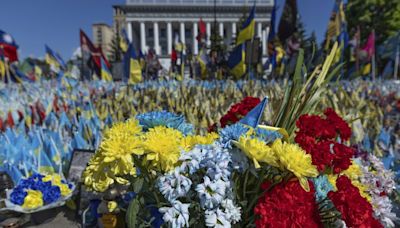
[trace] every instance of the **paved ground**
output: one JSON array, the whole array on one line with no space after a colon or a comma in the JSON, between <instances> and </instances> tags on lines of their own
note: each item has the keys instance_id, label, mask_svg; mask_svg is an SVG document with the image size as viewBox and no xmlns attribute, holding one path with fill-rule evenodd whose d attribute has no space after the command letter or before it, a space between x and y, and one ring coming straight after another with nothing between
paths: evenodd
<instances>
[{"instance_id":1,"label":"paved ground","mask_svg":"<svg viewBox=\"0 0 400 228\"><path fill-rule=\"evenodd\" d=\"M65 207L53 209L47 211L41 212L36 213L31 215L31 217L27 216L23 219L30 222L24 224L22 227L31 228L73 228L81 227L79 223L76 220L74 216L74 212L70 210ZM8 219L13 219L12 217Z\"/></svg>"}]
</instances>

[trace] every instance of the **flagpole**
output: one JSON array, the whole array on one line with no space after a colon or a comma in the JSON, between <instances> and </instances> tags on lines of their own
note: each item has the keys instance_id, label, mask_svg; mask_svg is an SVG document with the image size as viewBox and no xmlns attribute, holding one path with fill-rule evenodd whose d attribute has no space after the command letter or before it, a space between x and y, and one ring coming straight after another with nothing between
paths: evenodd
<instances>
[{"instance_id":1,"label":"flagpole","mask_svg":"<svg viewBox=\"0 0 400 228\"><path fill-rule=\"evenodd\" d=\"M357 26L357 30L356 34L357 32L356 41L356 52L355 50L356 58L356 71L358 75L359 69L359 54L360 38L360 28L361 27Z\"/></svg>"},{"instance_id":2,"label":"flagpole","mask_svg":"<svg viewBox=\"0 0 400 228\"><path fill-rule=\"evenodd\" d=\"M394 73L393 77L394 79L398 79L398 74L399 60L399 56L400 58L399 53L399 38L396 43L396 54L394 66Z\"/></svg>"},{"instance_id":3,"label":"flagpole","mask_svg":"<svg viewBox=\"0 0 400 228\"><path fill-rule=\"evenodd\" d=\"M374 48L372 58L372 78L375 82L375 66L376 68L375 63L376 65L375 60L375 39L374 40L373 46ZM375 37L375 31L373 28L373 36Z\"/></svg>"}]
</instances>

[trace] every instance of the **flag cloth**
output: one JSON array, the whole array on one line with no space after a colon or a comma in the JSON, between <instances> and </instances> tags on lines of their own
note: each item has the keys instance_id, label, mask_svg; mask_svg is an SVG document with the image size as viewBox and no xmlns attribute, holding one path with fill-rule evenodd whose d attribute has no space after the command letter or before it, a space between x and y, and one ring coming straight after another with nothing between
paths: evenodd
<instances>
[{"instance_id":1,"label":"flag cloth","mask_svg":"<svg viewBox=\"0 0 400 228\"><path fill-rule=\"evenodd\" d=\"M362 75L366 75L370 74L371 70L371 63L366 64L363 68L362 73Z\"/></svg>"},{"instance_id":2,"label":"flag cloth","mask_svg":"<svg viewBox=\"0 0 400 228\"><path fill-rule=\"evenodd\" d=\"M101 79L105 81L112 81L112 77L111 73L109 69L106 65L103 59L101 59Z\"/></svg>"},{"instance_id":3,"label":"flag cloth","mask_svg":"<svg viewBox=\"0 0 400 228\"><path fill-rule=\"evenodd\" d=\"M80 31L80 39L82 54L84 59L83 61L88 63L88 65L91 69L95 70L97 75L100 75L101 67L101 58L102 58L107 67L110 68L111 66L107 59L105 57L101 49L102 48L96 48L87 35L81 30Z\"/></svg>"},{"instance_id":4,"label":"flag cloth","mask_svg":"<svg viewBox=\"0 0 400 228\"><path fill-rule=\"evenodd\" d=\"M335 0L334 7L329 21L327 30L326 34L325 49L329 49L330 48L330 44L332 40L337 40L342 33L342 27L344 27L345 21L345 16L343 8L343 1L341 0Z\"/></svg>"},{"instance_id":5,"label":"flag cloth","mask_svg":"<svg viewBox=\"0 0 400 228\"><path fill-rule=\"evenodd\" d=\"M273 70L276 66L276 56L277 54L275 50L275 42L277 42L276 37L275 25L276 21L276 0L274 0L273 4L274 4L272 9L271 16L271 23L267 41L268 43L268 59L267 59L265 64L264 65L264 69L268 69L271 66Z\"/></svg>"},{"instance_id":6,"label":"flag cloth","mask_svg":"<svg viewBox=\"0 0 400 228\"><path fill-rule=\"evenodd\" d=\"M278 30L278 37L282 44L285 44L286 40L290 37L297 31L297 26L296 28L298 14L297 9L297 1L295 0L286 0L285 3L282 14L281 19L279 23Z\"/></svg>"},{"instance_id":7,"label":"flag cloth","mask_svg":"<svg viewBox=\"0 0 400 228\"><path fill-rule=\"evenodd\" d=\"M18 61L18 56L17 52L18 46L15 41L13 37L9 34L1 30L0 31L0 46L1 52L3 52L4 57L6 57L10 63L17 61Z\"/></svg>"},{"instance_id":8,"label":"flag cloth","mask_svg":"<svg viewBox=\"0 0 400 228\"><path fill-rule=\"evenodd\" d=\"M35 80L35 79L30 77L22 72L16 65L11 65L11 70L10 75L12 75L16 80L16 82L20 82L19 83L23 81L34 82Z\"/></svg>"},{"instance_id":9,"label":"flag cloth","mask_svg":"<svg viewBox=\"0 0 400 228\"><path fill-rule=\"evenodd\" d=\"M142 74L141 67L138 60L137 61L137 56L134 48L132 44L129 44L128 50L125 54L124 59L124 80L128 82L130 84L134 84L140 82L142 79Z\"/></svg>"},{"instance_id":10,"label":"flag cloth","mask_svg":"<svg viewBox=\"0 0 400 228\"><path fill-rule=\"evenodd\" d=\"M255 34L255 4L254 4L251 10L247 19L243 24L241 28L241 30L238 35L236 45L238 46L248 40L254 39L253 38Z\"/></svg>"},{"instance_id":11,"label":"flag cloth","mask_svg":"<svg viewBox=\"0 0 400 228\"><path fill-rule=\"evenodd\" d=\"M125 29L122 29L122 36L120 37L120 41L119 45L121 49L124 53L128 50L128 47L129 43L130 43Z\"/></svg>"},{"instance_id":12,"label":"flag cloth","mask_svg":"<svg viewBox=\"0 0 400 228\"><path fill-rule=\"evenodd\" d=\"M196 39L200 42L204 41L204 40L206 36L206 24L202 19L201 17L198 23L199 31L197 38L196 36Z\"/></svg>"},{"instance_id":13,"label":"flag cloth","mask_svg":"<svg viewBox=\"0 0 400 228\"><path fill-rule=\"evenodd\" d=\"M0 75L1 81L3 81L3 77L7 76L6 75L6 68L4 58L1 52L0 53Z\"/></svg>"},{"instance_id":14,"label":"flag cloth","mask_svg":"<svg viewBox=\"0 0 400 228\"><path fill-rule=\"evenodd\" d=\"M244 117L238 122L241 123L253 127L251 128L256 128L258 125L261 119L266 105L268 101L267 97L266 97Z\"/></svg>"},{"instance_id":15,"label":"flag cloth","mask_svg":"<svg viewBox=\"0 0 400 228\"><path fill-rule=\"evenodd\" d=\"M375 51L375 35L374 31L372 31L369 36L367 41L365 45L362 49L362 50L366 52L368 56L368 59L372 59L370 58L374 55Z\"/></svg>"},{"instance_id":16,"label":"flag cloth","mask_svg":"<svg viewBox=\"0 0 400 228\"><path fill-rule=\"evenodd\" d=\"M273 5L272 11L271 14L271 19L270 28L268 36L268 44L272 43L275 38L276 34L275 28L276 18L276 0L274 0Z\"/></svg>"},{"instance_id":17,"label":"flag cloth","mask_svg":"<svg viewBox=\"0 0 400 228\"><path fill-rule=\"evenodd\" d=\"M236 46L232 52L230 53L227 64L232 74L237 78L239 78L243 76L246 72L245 57L244 44L243 44Z\"/></svg>"},{"instance_id":18,"label":"flag cloth","mask_svg":"<svg viewBox=\"0 0 400 228\"><path fill-rule=\"evenodd\" d=\"M200 67L200 74L202 79L206 79L208 74L208 71L207 66L209 63L209 59L207 55L206 50L203 48L200 52L198 56L197 57Z\"/></svg>"},{"instance_id":19,"label":"flag cloth","mask_svg":"<svg viewBox=\"0 0 400 228\"><path fill-rule=\"evenodd\" d=\"M384 78L390 78L393 74L394 69L393 65L393 61L391 60L389 60L386 65L383 71L382 76Z\"/></svg>"},{"instance_id":20,"label":"flag cloth","mask_svg":"<svg viewBox=\"0 0 400 228\"><path fill-rule=\"evenodd\" d=\"M66 70L67 67L64 60L62 58L58 53L54 51L46 45L45 46L46 55L45 57L46 63L58 70L57 72L60 70Z\"/></svg>"},{"instance_id":21,"label":"flag cloth","mask_svg":"<svg viewBox=\"0 0 400 228\"><path fill-rule=\"evenodd\" d=\"M142 71L144 68L146 63L145 60L145 56L141 50L139 52L139 61Z\"/></svg>"}]
</instances>

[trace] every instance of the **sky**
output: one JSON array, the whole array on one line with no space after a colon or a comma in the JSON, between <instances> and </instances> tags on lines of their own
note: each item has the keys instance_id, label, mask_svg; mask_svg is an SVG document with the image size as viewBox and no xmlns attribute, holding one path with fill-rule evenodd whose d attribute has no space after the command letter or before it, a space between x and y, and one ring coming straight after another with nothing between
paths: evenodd
<instances>
[{"instance_id":1,"label":"sky","mask_svg":"<svg viewBox=\"0 0 400 228\"><path fill-rule=\"evenodd\" d=\"M112 5L124 4L126 0L19 0L1 0L0 29L11 34L19 45L20 58L22 59L30 56L39 58L45 56L44 43L59 53L65 59L69 59L79 45L79 29L83 29L91 38L92 34L91 26L93 23L104 22L111 25L113 16ZM323 39L330 13L333 7L333 0L298 0L299 13L306 29L307 33L316 32L319 42ZM277 0L278 9L277 18L280 18L281 13L284 4L284 0Z\"/></svg>"}]
</instances>

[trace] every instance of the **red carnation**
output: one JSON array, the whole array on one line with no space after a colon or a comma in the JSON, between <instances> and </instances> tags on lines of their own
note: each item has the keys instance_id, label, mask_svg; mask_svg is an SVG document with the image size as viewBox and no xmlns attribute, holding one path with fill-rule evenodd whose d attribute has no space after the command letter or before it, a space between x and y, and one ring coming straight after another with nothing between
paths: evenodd
<instances>
[{"instance_id":1,"label":"red carnation","mask_svg":"<svg viewBox=\"0 0 400 228\"><path fill-rule=\"evenodd\" d=\"M351 135L351 130L347 123L333 111L333 109L328 108L324 113L326 117L325 119L316 115L301 115L296 123L299 130L296 133L295 141L309 154L311 154L313 164L317 166L318 170L322 172L327 168L332 168L334 173L339 173L343 170L346 170L351 164L351 158L354 154L354 149L342 144L336 142L339 136L343 142L349 139Z\"/></svg>"},{"instance_id":2,"label":"red carnation","mask_svg":"<svg viewBox=\"0 0 400 228\"><path fill-rule=\"evenodd\" d=\"M342 140L346 141L350 139L351 135L351 129L347 123L339 116L337 114L333 109L329 108L323 113L326 115L327 119L328 122L335 127L336 130L339 134Z\"/></svg>"},{"instance_id":3,"label":"red carnation","mask_svg":"<svg viewBox=\"0 0 400 228\"><path fill-rule=\"evenodd\" d=\"M261 102L259 98L251 97L245 97L242 101L236 104L232 105L227 113L220 120L220 124L222 128L229 125L233 124L237 122L242 118L247 115L248 112L250 111Z\"/></svg>"},{"instance_id":4,"label":"red carnation","mask_svg":"<svg viewBox=\"0 0 400 228\"><path fill-rule=\"evenodd\" d=\"M373 216L373 210L371 204L364 198L360 194L358 188L352 185L350 179L344 175L337 178L336 185L338 190L335 192L332 191L328 193L328 197L333 203L337 210L341 213L341 217L345 222L348 227L365 227L363 228L374 227L372 228L384 227Z\"/></svg>"},{"instance_id":5,"label":"red carnation","mask_svg":"<svg viewBox=\"0 0 400 228\"><path fill-rule=\"evenodd\" d=\"M255 221L256 227L275 227L279 228L284 227L321 227L320 218L314 195L315 191L313 184L309 180L310 191L306 192L300 185L298 181L288 181L290 182L277 184L272 190L267 192L259 198L258 202L254 209L254 213L257 216ZM269 183L265 183L262 187L266 187Z\"/></svg>"}]
</instances>

